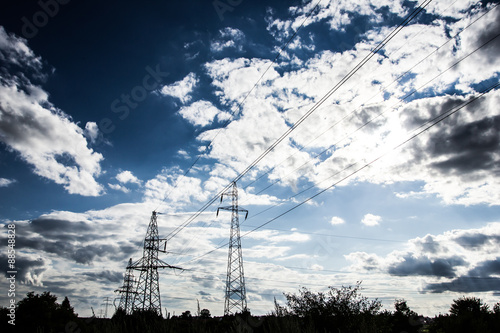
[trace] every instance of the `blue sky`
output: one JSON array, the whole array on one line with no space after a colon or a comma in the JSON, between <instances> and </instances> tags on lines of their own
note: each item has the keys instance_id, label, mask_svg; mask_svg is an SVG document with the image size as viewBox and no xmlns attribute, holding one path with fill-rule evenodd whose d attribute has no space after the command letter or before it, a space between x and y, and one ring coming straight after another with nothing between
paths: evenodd
<instances>
[{"instance_id":1,"label":"blue sky","mask_svg":"<svg viewBox=\"0 0 500 333\"><path fill-rule=\"evenodd\" d=\"M242 234L273 221L242 238L249 307L256 315L271 312L274 297L283 302L282 292L296 292L301 285L316 290L362 282L366 296L380 298L389 310L395 298L405 298L412 309L427 316L447 311L452 300L464 294L477 296L491 304L498 300L500 280L499 138L498 87L481 94L499 81L499 10L492 1L433 1L366 62L362 60L420 4L414 1L318 1L308 2L246 1L131 2L57 1L3 3L0 18L0 217L2 224L16 223L20 294L49 290L61 297L68 296L79 314L88 315L121 285L128 258L138 259L152 209L158 209L160 233L166 235L187 220L297 122L294 130L239 181L240 204L249 210L249 219L241 224ZM164 261L190 269L180 274L166 270L161 278L162 304L171 312L196 311L196 298L215 315L222 314L227 248L216 249L229 237L229 216L215 217L216 203L170 240ZM435 118L453 112L450 116L421 133ZM324 192L282 216L275 218L323 190ZM340 82L345 82L326 99L322 99ZM360 63L364 64L352 75L348 74ZM412 140L394 149L418 132Z\"/></svg>"}]
</instances>

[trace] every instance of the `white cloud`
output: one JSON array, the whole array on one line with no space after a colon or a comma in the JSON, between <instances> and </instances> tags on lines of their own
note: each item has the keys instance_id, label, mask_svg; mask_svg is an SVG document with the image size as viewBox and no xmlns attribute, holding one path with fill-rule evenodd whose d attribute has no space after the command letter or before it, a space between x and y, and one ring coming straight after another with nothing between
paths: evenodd
<instances>
[{"instance_id":1,"label":"white cloud","mask_svg":"<svg viewBox=\"0 0 500 333\"><path fill-rule=\"evenodd\" d=\"M16 182L16 181L17 180L13 179L0 178L0 187L7 187Z\"/></svg>"},{"instance_id":2,"label":"white cloud","mask_svg":"<svg viewBox=\"0 0 500 333\"><path fill-rule=\"evenodd\" d=\"M313 264L310 268L312 270L317 271L321 271L325 268L324 267L318 264Z\"/></svg>"},{"instance_id":3,"label":"white cloud","mask_svg":"<svg viewBox=\"0 0 500 333\"><path fill-rule=\"evenodd\" d=\"M244 250L244 257L253 258L277 258L282 257L291 249L285 246L274 246L262 245L258 245Z\"/></svg>"},{"instance_id":4,"label":"white cloud","mask_svg":"<svg viewBox=\"0 0 500 333\"><path fill-rule=\"evenodd\" d=\"M344 224L345 222L342 218L334 216L330 221L330 224L335 226L336 225Z\"/></svg>"},{"instance_id":5,"label":"white cloud","mask_svg":"<svg viewBox=\"0 0 500 333\"><path fill-rule=\"evenodd\" d=\"M34 173L64 186L69 193L87 196L97 196L103 193L103 186L98 183L95 178L101 174L101 163L103 156L89 148L84 131L72 121L70 117L49 102L47 93L41 88L35 85L23 74L10 75L2 74L3 79L0 88L0 140L10 149L20 154L23 160L34 166ZM33 76L38 78L44 75L40 71L40 60L35 57L24 41L13 36L6 35L2 27L0 33L0 52L6 67L10 64L15 64L22 67L30 73L36 72Z\"/></svg>"},{"instance_id":6,"label":"white cloud","mask_svg":"<svg viewBox=\"0 0 500 333\"><path fill-rule=\"evenodd\" d=\"M373 253L353 252L344 257L353 264L348 269L358 271L385 272L392 276L397 276L402 284L404 278L421 277L422 291L440 293L447 291L452 291L461 293L468 292L498 291L498 256L496 250L500 243L500 223L490 223L483 227L474 229L458 229L449 231L436 235L429 234L423 237L419 237L409 240L407 244L400 249L391 252L384 257Z\"/></svg>"},{"instance_id":7,"label":"white cloud","mask_svg":"<svg viewBox=\"0 0 500 333\"><path fill-rule=\"evenodd\" d=\"M262 240L266 240L267 244L288 243L301 243L306 242L310 240L310 235L297 232L287 233L281 232L274 230L267 230L258 230L247 235L245 238L251 239Z\"/></svg>"},{"instance_id":8,"label":"white cloud","mask_svg":"<svg viewBox=\"0 0 500 333\"><path fill-rule=\"evenodd\" d=\"M383 269L381 265L382 260L375 254L370 254L363 252L354 252L344 255L345 259L351 263L348 269L351 271L358 271L356 272L365 271L374 271Z\"/></svg>"},{"instance_id":9,"label":"white cloud","mask_svg":"<svg viewBox=\"0 0 500 333\"><path fill-rule=\"evenodd\" d=\"M285 20L271 18L272 16L267 18L269 30L281 36L288 37L302 25L307 26L322 21L328 22L330 29L343 31L344 26L350 24L353 16L358 15L370 16L369 21L380 21L381 17L376 12L385 6L390 12L403 16L405 11L402 6L403 0L393 1L388 0L373 2L369 0L350 1L348 0L339 0L339 1L323 3L324 2L310 2L303 6L293 7L289 7L289 12L293 14L294 18ZM319 8L309 19L305 20L308 14L317 4Z\"/></svg>"},{"instance_id":10,"label":"white cloud","mask_svg":"<svg viewBox=\"0 0 500 333\"><path fill-rule=\"evenodd\" d=\"M94 122L87 122L85 126L85 136L89 138L92 143L95 143L99 136L99 129L98 125Z\"/></svg>"},{"instance_id":11,"label":"white cloud","mask_svg":"<svg viewBox=\"0 0 500 333\"><path fill-rule=\"evenodd\" d=\"M131 171L126 170L117 174L116 178L119 182L123 184L130 183L134 183L139 185L142 183L141 180L136 177Z\"/></svg>"},{"instance_id":12,"label":"white cloud","mask_svg":"<svg viewBox=\"0 0 500 333\"><path fill-rule=\"evenodd\" d=\"M220 30L218 39L211 43L210 47L213 52L220 52L227 48L235 48L242 51L242 42L244 41L245 37L244 33L241 30L229 27L225 28Z\"/></svg>"},{"instance_id":13,"label":"white cloud","mask_svg":"<svg viewBox=\"0 0 500 333\"><path fill-rule=\"evenodd\" d=\"M194 125L203 127L211 124L216 120L221 121L229 119L231 117L228 113L221 111L212 104L210 101L197 101L187 106L182 107L179 111L180 115Z\"/></svg>"},{"instance_id":14,"label":"white cloud","mask_svg":"<svg viewBox=\"0 0 500 333\"><path fill-rule=\"evenodd\" d=\"M62 184L69 193L90 196L97 196L102 194L103 188L93 177L100 175L101 171L100 163L103 159L102 155L87 147L87 142L83 134L83 130L74 123L63 113L53 108L47 109L41 105L49 105L46 94L39 88L30 85L30 93L26 93L13 86L0 86L0 105L2 112L2 117L0 121L0 139L12 149L18 152L24 160L35 167L35 173L41 176L52 180L58 184Z\"/></svg>"},{"instance_id":15,"label":"white cloud","mask_svg":"<svg viewBox=\"0 0 500 333\"><path fill-rule=\"evenodd\" d=\"M112 184L108 183L108 185L111 189L124 192L124 193L128 193L131 191L128 188L119 184Z\"/></svg>"},{"instance_id":16,"label":"white cloud","mask_svg":"<svg viewBox=\"0 0 500 333\"><path fill-rule=\"evenodd\" d=\"M206 200L208 199L209 192L208 192L202 188L202 181L197 178L182 175L183 173L181 169L165 169L153 179L147 181L145 185L145 200L151 200L157 203L168 201L168 205L169 209L174 209L178 207Z\"/></svg>"},{"instance_id":17,"label":"white cloud","mask_svg":"<svg viewBox=\"0 0 500 333\"><path fill-rule=\"evenodd\" d=\"M467 11L470 8L478 4L473 0L462 0L460 1L454 1L453 3L439 2L434 1L430 2L428 6L426 7L426 11L431 12L429 13L443 15L449 17L461 17L462 13Z\"/></svg>"},{"instance_id":18,"label":"white cloud","mask_svg":"<svg viewBox=\"0 0 500 333\"><path fill-rule=\"evenodd\" d=\"M42 62L40 57L36 57L32 51L27 44L25 39L16 36L12 34L7 34L3 26L0 26L0 59L7 63L14 64L20 66L27 66L32 68L37 72L41 67ZM40 72L38 74L43 76Z\"/></svg>"},{"instance_id":19,"label":"white cloud","mask_svg":"<svg viewBox=\"0 0 500 333\"><path fill-rule=\"evenodd\" d=\"M382 218L379 216L371 214L366 214L361 221L361 223L367 226L378 226Z\"/></svg>"},{"instance_id":20,"label":"white cloud","mask_svg":"<svg viewBox=\"0 0 500 333\"><path fill-rule=\"evenodd\" d=\"M275 196L270 195L266 194L259 194L257 195L250 192L251 189L246 190L242 190L240 189L238 193L240 202L243 205L273 205L277 204L281 202L281 200Z\"/></svg>"},{"instance_id":21,"label":"white cloud","mask_svg":"<svg viewBox=\"0 0 500 333\"><path fill-rule=\"evenodd\" d=\"M182 149L181 149L177 152L178 156L179 156L184 159L189 159L190 157L187 151Z\"/></svg>"},{"instance_id":22,"label":"white cloud","mask_svg":"<svg viewBox=\"0 0 500 333\"><path fill-rule=\"evenodd\" d=\"M207 72L213 80L212 83L219 91L215 93L220 96L221 102L232 104L239 101L242 97L246 95L257 81L267 69L271 63L270 60L238 58L234 59L225 58L220 60L216 60L210 63L205 64ZM269 81L280 75L271 67L266 74L261 84L270 83ZM270 93L266 88L265 93Z\"/></svg>"},{"instance_id":23,"label":"white cloud","mask_svg":"<svg viewBox=\"0 0 500 333\"><path fill-rule=\"evenodd\" d=\"M130 193L128 192L132 191L123 184L135 184L140 186L142 185L142 181L135 176L131 171L125 170L117 174L115 178L121 184L112 184L108 183L108 185L111 189L119 191L126 193Z\"/></svg>"},{"instance_id":24,"label":"white cloud","mask_svg":"<svg viewBox=\"0 0 500 333\"><path fill-rule=\"evenodd\" d=\"M498 74L498 57L493 56L497 44L478 52L460 63L460 71L446 69L480 45L475 36L487 41L496 26L500 10L496 9L462 33L459 40L446 44L449 30L458 31L485 11L478 9L456 18L464 20L451 23L436 21L434 25L409 24L384 47L385 56L375 55L352 79L345 84L251 171L251 178L271 169L267 179L294 188L302 182L309 182L323 188L385 153L407 138L426 121L474 96L473 85ZM344 186L355 181L365 181L379 184L403 181L424 181L422 192L413 195L437 195L446 204L500 204L500 194L494 190L498 185L498 143L494 134L498 131L495 105L498 101L500 92L493 91L476 103L465 108L448 120L416 138L399 150L378 160L369 168L339 184ZM347 74L378 41L391 31L392 26L368 30L352 48L343 52L321 51L302 63L298 69L284 62L280 72L276 71L282 64L273 65L242 105L241 114L221 133L209 152L211 158L236 170L242 170L269 146ZM235 106L247 93L270 63L260 59L225 59L212 61L205 66L222 104ZM433 143L455 137L454 145L466 147L468 141L480 146L479 136L471 134L475 126L488 126L483 140L493 147L487 151L454 149L447 152L433 149ZM338 7L371 15L374 8L364 1L357 4L341 2ZM214 130L201 133L197 139L206 143L215 136ZM415 89L422 95L409 102L400 100ZM393 13L402 14L401 2L387 4ZM330 17L324 7L312 21ZM464 96L446 94L451 89L462 91ZM395 79L408 71L398 84L392 84ZM320 157L314 158L317 151L325 151ZM457 140L468 133L472 136L467 139ZM478 71L476 63L485 63ZM469 8L464 1L459 8ZM444 44L436 54L431 53Z\"/></svg>"},{"instance_id":25,"label":"white cloud","mask_svg":"<svg viewBox=\"0 0 500 333\"><path fill-rule=\"evenodd\" d=\"M172 84L164 86L160 91L163 95L171 96L177 98L184 104L191 100L191 94L197 84L198 84L199 80L195 73L189 73L185 78Z\"/></svg>"}]
</instances>

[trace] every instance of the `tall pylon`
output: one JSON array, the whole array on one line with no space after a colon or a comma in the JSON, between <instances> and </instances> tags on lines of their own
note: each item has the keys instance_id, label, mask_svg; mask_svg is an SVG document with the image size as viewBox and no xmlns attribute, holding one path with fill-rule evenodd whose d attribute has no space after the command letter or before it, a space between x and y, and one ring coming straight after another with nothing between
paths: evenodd
<instances>
[{"instance_id":1,"label":"tall pylon","mask_svg":"<svg viewBox=\"0 0 500 333\"><path fill-rule=\"evenodd\" d=\"M132 308L133 304L134 296L137 292L135 289L135 285L136 281L134 279L132 262L132 258L130 258L127 267L124 279L123 285L119 288L114 291L120 293L120 300L118 308L124 310L127 315L132 314L133 310Z\"/></svg>"},{"instance_id":2,"label":"tall pylon","mask_svg":"<svg viewBox=\"0 0 500 333\"><path fill-rule=\"evenodd\" d=\"M239 208L238 203L238 194L236 182L233 182L231 188L226 192L221 195L221 204L224 196L233 198L231 206L219 207L217 210L217 217L220 210L231 211L231 225L229 243L225 298L224 315L230 315L239 312L241 313L247 310L247 304L243 265L242 251L240 235L239 220L239 212L246 212L245 219L248 215L248 210Z\"/></svg>"},{"instance_id":3,"label":"tall pylon","mask_svg":"<svg viewBox=\"0 0 500 333\"><path fill-rule=\"evenodd\" d=\"M143 257L136 262L128 265L129 267L140 271L140 274L132 307L133 311L153 311L162 316L159 282L158 268L162 268L181 269L181 268L170 265L158 258L158 252L166 253L166 239L161 239L159 236L157 220L157 212L153 211L144 241L143 252ZM160 249L160 243L164 243L163 249Z\"/></svg>"}]
</instances>

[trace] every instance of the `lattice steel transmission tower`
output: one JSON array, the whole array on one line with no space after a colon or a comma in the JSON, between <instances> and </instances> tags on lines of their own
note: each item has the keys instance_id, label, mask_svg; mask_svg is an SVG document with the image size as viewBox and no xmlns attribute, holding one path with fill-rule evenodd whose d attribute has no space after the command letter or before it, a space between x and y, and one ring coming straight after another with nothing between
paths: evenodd
<instances>
[{"instance_id":1,"label":"lattice steel transmission tower","mask_svg":"<svg viewBox=\"0 0 500 333\"><path fill-rule=\"evenodd\" d=\"M182 269L181 268L170 265L158 258L158 252L166 253L166 239L159 238L157 219L157 212L153 211L144 241L143 252L143 257L135 263L130 264L127 268L130 267L141 272L140 274L132 307L133 311L153 311L162 317L161 303L159 285L159 278L158 269L161 268ZM164 243L164 248L160 249L160 243Z\"/></svg>"},{"instance_id":2,"label":"lattice steel transmission tower","mask_svg":"<svg viewBox=\"0 0 500 333\"><path fill-rule=\"evenodd\" d=\"M217 210L217 217L220 210L231 211L231 223L228 258L225 296L224 315L234 314L238 312L242 313L247 310L247 303L244 276L243 263L239 223L239 212L246 212L245 220L248 215L248 210L239 208L238 203L238 194L236 182L233 182L231 188L226 192L221 195L221 203L222 203L224 196L233 198L231 206L219 207Z\"/></svg>"},{"instance_id":3,"label":"lattice steel transmission tower","mask_svg":"<svg viewBox=\"0 0 500 333\"><path fill-rule=\"evenodd\" d=\"M134 297L137 293L135 289L135 285L136 281L134 279L132 262L132 258L130 258L127 267L124 279L123 285L119 288L114 291L120 293L120 300L118 308L124 310L128 314L132 314L133 310L132 308L133 304Z\"/></svg>"}]
</instances>

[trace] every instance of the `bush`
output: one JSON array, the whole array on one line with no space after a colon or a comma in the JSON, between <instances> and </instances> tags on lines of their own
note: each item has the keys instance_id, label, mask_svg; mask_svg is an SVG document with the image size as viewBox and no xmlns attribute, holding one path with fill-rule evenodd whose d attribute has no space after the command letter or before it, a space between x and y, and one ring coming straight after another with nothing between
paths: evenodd
<instances>
[{"instance_id":1,"label":"bush","mask_svg":"<svg viewBox=\"0 0 500 333\"><path fill-rule=\"evenodd\" d=\"M325 293L320 292L316 293L309 291L306 287L300 290L298 295L292 294L285 294L287 302L286 309L280 309L280 313L286 313L303 319L304 325L308 326L312 325L317 330L359 332L368 332L387 331L388 327L386 316L379 315L382 306L380 301L376 300L370 300L360 294L361 287L361 283L357 282L355 286L336 288L330 286L328 291Z\"/></svg>"}]
</instances>

